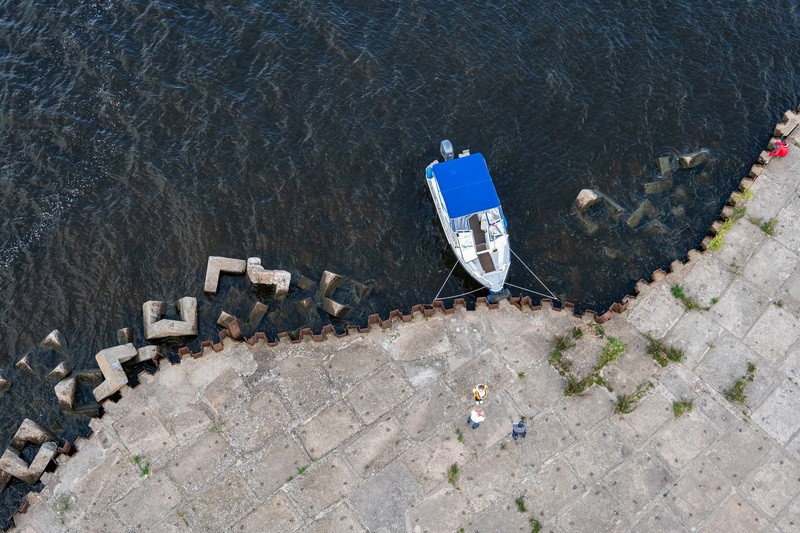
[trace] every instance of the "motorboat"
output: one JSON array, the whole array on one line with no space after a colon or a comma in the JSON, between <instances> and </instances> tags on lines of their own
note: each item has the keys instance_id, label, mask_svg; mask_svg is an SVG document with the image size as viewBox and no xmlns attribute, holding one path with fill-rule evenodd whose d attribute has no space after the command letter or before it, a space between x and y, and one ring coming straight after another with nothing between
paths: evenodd
<instances>
[{"instance_id":1,"label":"motorboat","mask_svg":"<svg viewBox=\"0 0 800 533\"><path fill-rule=\"evenodd\" d=\"M440 146L442 161L436 160L426 167L425 176L443 229L448 241L460 264L473 278L490 290L489 301L496 301L510 295L503 287L510 268L511 252L506 220L484 157L479 153L472 154L466 149L455 158L451 141L443 140Z\"/></svg>"}]
</instances>

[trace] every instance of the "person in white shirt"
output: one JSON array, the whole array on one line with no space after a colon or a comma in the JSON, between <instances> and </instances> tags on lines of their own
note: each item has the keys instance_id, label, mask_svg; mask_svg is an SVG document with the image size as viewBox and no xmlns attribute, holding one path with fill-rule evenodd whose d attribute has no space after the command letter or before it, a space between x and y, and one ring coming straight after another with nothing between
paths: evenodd
<instances>
[{"instance_id":1,"label":"person in white shirt","mask_svg":"<svg viewBox=\"0 0 800 533\"><path fill-rule=\"evenodd\" d=\"M467 420L467 424L472 424L472 429L475 429L479 427L479 424L485 420L485 412L481 409L473 409L470 415Z\"/></svg>"}]
</instances>

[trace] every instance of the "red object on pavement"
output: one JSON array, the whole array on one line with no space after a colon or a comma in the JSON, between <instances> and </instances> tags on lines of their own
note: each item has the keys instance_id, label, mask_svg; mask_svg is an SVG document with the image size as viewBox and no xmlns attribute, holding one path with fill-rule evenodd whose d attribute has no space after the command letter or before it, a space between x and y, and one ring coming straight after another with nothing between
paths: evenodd
<instances>
[{"instance_id":1,"label":"red object on pavement","mask_svg":"<svg viewBox=\"0 0 800 533\"><path fill-rule=\"evenodd\" d=\"M784 157L788 154L789 150L789 146L787 142L783 141L775 141L775 150L769 153L770 156Z\"/></svg>"}]
</instances>

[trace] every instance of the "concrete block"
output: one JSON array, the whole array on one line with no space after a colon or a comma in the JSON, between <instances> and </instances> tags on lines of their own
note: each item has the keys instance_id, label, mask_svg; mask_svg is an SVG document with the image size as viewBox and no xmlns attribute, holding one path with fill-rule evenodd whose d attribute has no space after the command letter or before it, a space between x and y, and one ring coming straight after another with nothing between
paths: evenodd
<instances>
[{"instance_id":1,"label":"concrete block","mask_svg":"<svg viewBox=\"0 0 800 533\"><path fill-rule=\"evenodd\" d=\"M462 530L472 533L491 532L495 533L504 532L523 532L531 531L531 526L526 515L519 512L513 498L509 497L495 503L484 511L478 514L471 511L461 517L466 519L470 523ZM544 531L552 531L545 528Z\"/></svg>"},{"instance_id":2,"label":"concrete block","mask_svg":"<svg viewBox=\"0 0 800 533\"><path fill-rule=\"evenodd\" d=\"M262 267L260 258L248 258L246 268L247 277L252 284L258 286L274 286L275 290L275 297L281 297L288 293L291 280L291 274L284 270L267 270Z\"/></svg>"},{"instance_id":3,"label":"concrete block","mask_svg":"<svg viewBox=\"0 0 800 533\"><path fill-rule=\"evenodd\" d=\"M578 194L573 203L574 208L580 212L584 212L589 208L601 202L602 198L594 191L590 189L582 189Z\"/></svg>"},{"instance_id":4,"label":"concrete block","mask_svg":"<svg viewBox=\"0 0 800 533\"><path fill-rule=\"evenodd\" d=\"M735 486L743 482L748 473L757 466L764 457L774 449L768 439L752 428L748 423L740 421L724 433L707 454L707 460L716 466L720 472L728 478L729 482Z\"/></svg>"},{"instance_id":5,"label":"concrete block","mask_svg":"<svg viewBox=\"0 0 800 533\"><path fill-rule=\"evenodd\" d=\"M46 336L40 343L41 346L53 349L58 351L62 351L66 349L66 343L63 336L58 329L55 329Z\"/></svg>"},{"instance_id":6,"label":"concrete block","mask_svg":"<svg viewBox=\"0 0 800 533\"><path fill-rule=\"evenodd\" d=\"M785 511L779 518L774 521L776 525L781 528L780 530L784 532L789 531L795 531L800 523L800 498L787 506Z\"/></svg>"},{"instance_id":7,"label":"concrete block","mask_svg":"<svg viewBox=\"0 0 800 533\"><path fill-rule=\"evenodd\" d=\"M329 298L325 297L321 297L322 309L327 313L332 316L339 318L345 315L350 309L350 307L339 303Z\"/></svg>"},{"instance_id":8,"label":"concrete block","mask_svg":"<svg viewBox=\"0 0 800 533\"><path fill-rule=\"evenodd\" d=\"M383 469L379 475L372 476L349 496L349 501L364 520L367 527L370 531L377 531L383 528L391 532L406 532L406 510L414 502L420 498L419 488L403 464L396 462Z\"/></svg>"},{"instance_id":9,"label":"concrete block","mask_svg":"<svg viewBox=\"0 0 800 533\"><path fill-rule=\"evenodd\" d=\"M222 327L226 327L226 324L231 321L235 319L235 316L234 316L230 314L225 311L221 311L221 312L217 320L217 324Z\"/></svg>"},{"instance_id":10,"label":"concrete block","mask_svg":"<svg viewBox=\"0 0 800 533\"><path fill-rule=\"evenodd\" d=\"M693 168L707 161L708 159L708 153L703 150L689 154L680 156L678 160L681 167L685 169Z\"/></svg>"},{"instance_id":11,"label":"concrete block","mask_svg":"<svg viewBox=\"0 0 800 533\"><path fill-rule=\"evenodd\" d=\"M0 373L0 396L1 396L11 388L12 384L9 380L5 378Z\"/></svg>"},{"instance_id":12,"label":"concrete block","mask_svg":"<svg viewBox=\"0 0 800 533\"><path fill-rule=\"evenodd\" d=\"M133 343L134 339L133 330L131 327L124 327L126 328L121 328L117 330L117 340L120 345L124 344Z\"/></svg>"},{"instance_id":13,"label":"concrete block","mask_svg":"<svg viewBox=\"0 0 800 533\"><path fill-rule=\"evenodd\" d=\"M586 484L590 485L600 479L612 468L621 463L633 454L633 449L627 444L622 436L606 421L591 431L575 445L565 452L565 457L573 466L577 474Z\"/></svg>"},{"instance_id":14,"label":"concrete block","mask_svg":"<svg viewBox=\"0 0 800 533\"><path fill-rule=\"evenodd\" d=\"M153 477L132 490L120 500L114 503L106 502L105 505L110 506L118 517L129 527L135 530L145 530L150 529L152 525L159 522L180 502L181 496L176 487L164 473L156 472Z\"/></svg>"},{"instance_id":15,"label":"concrete block","mask_svg":"<svg viewBox=\"0 0 800 533\"><path fill-rule=\"evenodd\" d=\"M403 454L401 460L424 493L430 493L447 483L447 472L452 464L458 464L461 468L472 459L472 454L464 443L458 441L453 427L433 437Z\"/></svg>"},{"instance_id":16,"label":"concrete block","mask_svg":"<svg viewBox=\"0 0 800 533\"><path fill-rule=\"evenodd\" d=\"M327 381L320 372L318 366L310 360L303 357L289 357L279 362L271 371L279 388L290 407L291 413L300 420L306 420L320 407L332 398Z\"/></svg>"},{"instance_id":17,"label":"concrete block","mask_svg":"<svg viewBox=\"0 0 800 533\"><path fill-rule=\"evenodd\" d=\"M463 413L463 405L453 393L443 384L437 383L426 388L422 393L413 396L406 402L404 410L397 418L407 434L413 439L419 442L424 441L441 431L446 427L452 431L452 420L458 420Z\"/></svg>"},{"instance_id":18,"label":"concrete block","mask_svg":"<svg viewBox=\"0 0 800 533\"><path fill-rule=\"evenodd\" d=\"M673 532L684 531L685 529L668 505L656 504L648 509L644 514L639 517L639 521L632 529L632 531L650 532L650 531Z\"/></svg>"},{"instance_id":19,"label":"concrete block","mask_svg":"<svg viewBox=\"0 0 800 533\"><path fill-rule=\"evenodd\" d=\"M389 359L382 349L366 339L361 337L337 350L328 362L324 364L324 368L334 386L340 391L345 393L368 376L387 363Z\"/></svg>"},{"instance_id":20,"label":"concrete block","mask_svg":"<svg viewBox=\"0 0 800 533\"><path fill-rule=\"evenodd\" d=\"M784 507L795 498L800 491L800 466L779 451L775 451L768 458L754 473L746 482L744 492L750 501L759 507L761 511L773 519L780 514Z\"/></svg>"},{"instance_id":21,"label":"concrete block","mask_svg":"<svg viewBox=\"0 0 800 533\"><path fill-rule=\"evenodd\" d=\"M574 505L557 519L556 523L565 533L572 532L594 532L598 531L611 532L620 532L627 531L631 518L629 513L604 489L598 485L594 485L591 489L578 499Z\"/></svg>"},{"instance_id":22,"label":"concrete block","mask_svg":"<svg viewBox=\"0 0 800 533\"><path fill-rule=\"evenodd\" d=\"M223 420L225 433L233 439L235 448L245 454L253 453L263 448L267 440L289 428L292 419L288 410L278 394L272 390L265 390L253 395L243 408L230 414Z\"/></svg>"},{"instance_id":23,"label":"concrete block","mask_svg":"<svg viewBox=\"0 0 800 533\"><path fill-rule=\"evenodd\" d=\"M665 179L669 178L672 172L670 158L665 156L661 156L656 161L656 166L659 172Z\"/></svg>"},{"instance_id":24,"label":"concrete block","mask_svg":"<svg viewBox=\"0 0 800 533\"><path fill-rule=\"evenodd\" d=\"M143 407L131 411L126 415L113 423L113 427L119 439L133 455L141 455L150 459L155 459L164 455L177 446L177 441L164 426L149 407Z\"/></svg>"},{"instance_id":25,"label":"concrete block","mask_svg":"<svg viewBox=\"0 0 800 533\"><path fill-rule=\"evenodd\" d=\"M598 423L612 414L614 407L614 400L608 391L604 388L594 386L579 396L568 397L557 407L556 412L564 421L572 435L580 439Z\"/></svg>"},{"instance_id":26,"label":"concrete block","mask_svg":"<svg viewBox=\"0 0 800 533\"><path fill-rule=\"evenodd\" d=\"M683 364L689 368L693 367L698 364L711 347L718 341L723 332L723 328L712 321L706 313L693 313L684 314L673 326L664 338L665 342L671 346L683 350L684 354Z\"/></svg>"},{"instance_id":27,"label":"concrete block","mask_svg":"<svg viewBox=\"0 0 800 533\"><path fill-rule=\"evenodd\" d=\"M250 497L245 482L238 473L232 473L221 479L216 480L209 484L198 497L187 505L194 511L185 515L193 531L233 531L233 525L237 523L256 508L256 503ZM272 529L273 524L269 523L268 529ZM262 523L262 532L266 525Z\"/></svg>"},{"instance_id":28,"label":"concrete block","mask_svg":"<svg viewBox=\"0 0 800 533\"><path fill-rule=\"evenodd\" d=\"M387 420L382 420L370 427L365 429L344 451L344 456L353 468L355 472L362 476L367 476L379 470L399 457L410 447L410 443L403 433L394 417Z\"/></svg>"},{"instance_id":29,"label":"concrete block","mask_svg":"<svg viewBox=\"0 0 800 533\"><path fill-rule=\"evenodd\" d=\"M705 527L704 531L723 531L727 532L738 531L768 531L764 529L769 520L739 495L735 494L723 505L718 513Z\"/></svg>"},{"instance_id":30,"label":"concrete block","mask_svg":"<svg viewBox=\"0 0 800 533\"><path fill-rule=\"evenodd\" d=\"M671 468L676 472L681 470L704 450L712 442L716 439L719 433L717 429L703 414L693 411L667 423L653 438L653 443L656 451Z\"/></svg>"},{"instance_id":31,"label":"concrete block","mask_svg":"<svg viewBox=\"0 0 800 533\"><path fill-rule=\"evenodd\" d=\"M248 263L244 260L214 256L210 256L208 259L204 285L204 292L209 293L216 293L218 289L219 278L221 273L244 274Z\"/></svg>"},{"instance_id":32,"label":"concrete block","mask_svg":"<svg viewBox=\"0 0 800 533\"><path fill-rule=\"evenodd\" d=\"M248 455L244 463L239 469L251 490L262 501L279 488L288 482L290 478L300 479L298 468L307 468L311 462L308 456L290 434L281 434L263 444L260 450ZM311 473L309 467L302 476L303 478ZM325 464L325 460L314 464L316 465ZM320 477L324 477L325 472L321 472ZM337 465L344 465L341 461ZM345 475L344 481L348 480ZM293 480L292 485L297 482ZM339 472L333 469L334 473Z\"/></svg>"},{"instance_id":33,"label":"concrete block","mask_svg":"<svg viewBox=\"0 0 800 533\"><path fill-rule=\"evenodd\" d=\"M31 354L25 354L22 358L15 363L15 367L19 368L19 369L30 373L34 373L31 363Z\"/></svg>"},{"instance_id":34,"label":"concrete block","mask_svg":"<svg viewBox=\"0 0 800 533\"><path fill-rule=\"evenodd\" d=\"M471 519L472 511L468 501L459 490L451 486L445 486L423 500L414 503L408 511L408 521L411 531L429 532L442 531L457 531L459 527ZM495 528L486 531L496 531ZM519 513L515 507L514 512Z\"/></svg>"},{"instance_id":35,"label":"concrete block","mask_svg":"<svg viewBox=\"0 0 800 533\"><path fill-rule=\"evenodd\" d=\"M742 341L729 334L720 338L693 371L712 388L721 393L733 385L735 381L746 373L748 363L753 362L762 372L757 372L754 382L749 383L746 390L749 405L757 406L762 398L774 383L771 373L762 371L768 367L768 362L763 358L755 353Z\"/></svg>"},{"instance_id":36,"label":"concrete block","mask_svg":"<svg viewBox=\"0 0 800 533\"><path fill-rule=\"evenodd\" d=\"M674 185L673 180L669 179L663 179L656 181L652 182L648 182L643 184L644 192L647 195L659 194L671 190Z\"/></svg>"},{"instance_id":37,"label":"concrete block","mask_svg":"<svg viewBox=\"0 0 800 533\"><path fill-rule=\"evenodd\" d=\"M601 484L634 515L642 510L651 500L663 492L665 487L671 484L675 477L669 468L663 464L658 455L648 448L636 454L611 473Z\"/></svg>"},{"instance_id":38,"label":"concrete block","mask_svg":"<svg viewBox=\"0 0 800 533\"><path fill-rule=\"evenodd\" d=\"M799 256L773 239L768 239L750 258L742 271L742 276L765 293L768 297L772 297L795 270L800 262Z\"/></svg>"},{"instance_id":39,"label":"concrete block","mask_svg":"<svg viewBox=\"0 0 800 533\"><path fill-rule=\"evenodd\" d=\"M21 424L10 441L9 447L17 451L21 451L27 444L40 445L48 441L55 441L55 436L49 430L31 420L26 418Z\"/></svg>"},{"instance_id":40,"label":"concrete block","mask_svg":"<svg viewBox=\"0 0 800 533\"><path fill-rule=\"evenodd\" d=\"M227 473L236 460L234 452L220 433L209 432L198 436L194 443L182 446L170 454L170 459L167 463L166 471L170 478L181 491L197 492L203 489L213 479L218 479Z\"/></svg>"},{"instance_id":41,"label":"concrete block","mask_svg":"<svg viewBox=\"0 0 800 533\"><path fill-rule=\"evenodd\" d=\"M769 299L761 290L741 278L735 278L726 291L720 298L718 302L712 308L710 312L712 319L737 337L742 338L761 315L769 304Z\"/></svg>"},{"instance_id":42,"label":"concrete block","mask_svg":"<svg viewBox=\"0 0 800 533\"><path fill-rule=\"evenodd\" d=\"M349 533L364 533L366 531L361 524L355 514L344 501L334 507L325 514L317 517L313 522L306 527L302 529L302 533L311 533L326 532L335 533L339 531L345 531Z\"/></svg>"},{"instance_id":43,"label":"concrete block","mask_svg":"<svg viewBox=\"0 0 800 533\"><path fill-rule=\"evenodd\" d=\"M271 531L290 532L295 531L304 524L304 519L284 492L277 492L244 518L238 525L231 528L232 531L250 531L255 532L264 530L266 523Z\"/></svg>"},{"instance_id":44,"label":"concrete block","mask_svg":"<svg viewBox=\"0 0 800 533\"><path fill-rule=\"evenodd\" d=\"M800 337L800 320L786 310L773 306L769 306L743 339L745 344L765 359L773 363L783 360L790 348Z\"/></svg>"},{"instance_id":45,"label":"concrete block","mask_svg":"<svg viewBox=\"0 0 800 533\"><path fill-rule=\"evenodd\" d=\"M70 370L70 366L66 361L62 361L46 375L48 378L61 380L69 374Z\"/></svg>"},{"instance_id":46,"label":"concrete block","mask_svg":"<svg viewBox=\"0 0 800 533\"><path fill-rule=\"evenodd\" d=\"M7 449L0 458L0 469L8 474L29 484L33 484L37 482L50 462L58 454L57 449L57 444L54 442L43 442L33 460L29 466L18 452L11 447Z\"/></svg>"},{"instance_id":47,"label":"concrete block","mask_svg":"<svg viewBox=\"0 0 800 533\"><path fill-rule=\"evenodd\" d=\"M256 302L253 307L249 315L248 320L248 324L252 327L257 327L260 323L267 312L269 308L268 305L261 302Z\"/></svg>"},{"instance_id":48,"label":"concrete block","mask_svg":"<svg viewBox=\"0 0 800 533\"><path fill-rule=\"evenodd\" d=\"M648 199L643 202L637 207L627 220L626 223L631 229L637 227L645 216L652 218L656 217L658 212L654 205Z\"/></svg>"},{"instance_id":49,"label":"concrete block","mask_svg":"<svg viewBox=\"0 0 800 533\"><path fill-rule=\"evenodd\" d=\"M703 461L690 467L667 494L666 501L680 520L693 531L714 512L717 506L731 494L732 489L723 475L710 463Z\"/></svg>"},{"instance_id":50,"label":"concrete block","mask_svg":"<svg viewBox=\"0 0 800 533\"><path fill-rule=\"evenodd\" d=\"M297 428L297 434L311 458L315 460L320 458L337 447L343 442L358 432L362 428L358 418L346 404L338 403L323 410L307 422Z\"/></svg>"},{"instance_id":51,"label":"concrete block","mask_svg":"<svg viewBox=\"0 0 800 533\"><path fill-rule=\"evenodd\" d=\"M77 377L73 376L62 380L59 383L55 385L54 389L59 405L62 409L73 410L75 399L75 395L78 383Z\"/></svg>"},{"instance_id":52,"label":"concrete block","mask_svg":"<svg viewBox=\"0 0 800 533\"><path fill-rule=\"evenodd\" d=\"M363 423L370 424L383 415L389 412L399 404L411 396L413 391L405 379L401 369L393 365L388 365L378 373L368 378L352 389L346 397L347 403L351 405Z\"/></svg>"},{"instance_id":53,"label":"concrete block","mask_svg":"<svg viewBox=\"0 0 800 533\"><path fill-rule=\"evenodd\" d=\"M288 493L299 505L305 515L311 517L315 516L328 507L345 497L357 486L358 478L353 475L344 460L337 455L330 455L325 459L313 464L305 471L304 475L296 477L294 481L288 486ZM392 505L390 501L381 502L388 507Z\"/></svg>"},{"instance_id":54,"label":"concrete block","mask_svg":"<svg viewBox=\"0 0 800 533\"><path fill-rule=\"evenodd\" d=\"M134 358L137 354L136 350L132 344L118 346L104 349L96 354L96 359L105 379L93 392L95 399L99 402L117 392L125 386L128 382L127 377L122 367L122 363Z\"/></svg>"},{"instance_id":55,"label":"concrete block","mask_svg":"<svg viewBox=\"0 0 800 533\"><path fill-rule=\"evenodd\" d=\"M154 361L161 357L161 347L157 345L147 345L136 349L136 356L130 361L133 363L139 363L143 362Z\"/></svg>"},{"instance_id":56,"label":"concrete block","mask_svg":"<svg viewBox=\"0 0 800 533\"><path fill-rule=\"evenodd\" d=\"M671 295L669 285L661 283L638 300L626 319L633 326L642 333L649 334L657 338L662 338L672 326L676 322L683 316L685 310L678 300Z\"/></svg>"},{"instance_id":57,"label":"concrete block","mask_svg":"<svg viewBox=\"0 0 800 533\"><path fill-rule=\"evenodd\" d=\"M690 271L686 274L681 283L687 296L693 299L703 306L712 306L711 299L719 299L734 278L734 274L728 267L712 256L706 255L692 265Z\"/></svg>"},{"instance_id":58,"label":"concrete block","mask_svg":"<svg viewBox=\"0 0 800 533\"><path fill-rule=\"evenodd\" d=\"M575 439L570 432L565 422L550 410L541 414L532 420L528 420L528 431L527 438L508 442L509 446L520 463L531 471L535 471L554 456L574 443ZM509 424L508 431L509 437L511 432Z\"/></svg>"},{"instance_id":59,"label":"concrete block","mask_svg":"<svg viewBox=\"0 0 800 533\"><path fill-rule=\"evenodd\" d=\"M523 490L524 499L532 509L537 519L543 522L551 520L557 516L562 508L582 494L585 488L583 481L578 477L573 468L564 457L560 456L546 463L537 471L526 479L519 488Z\"/></svg>"},{"instance_id":60,"label":"concrete block","mask_svg":"<svg viewBox=\"0 0 800 533\"><path fill-rule=\"evenodd\" d=\"M800 388L789 379L785 379L779 385L753 413L752 418L761 428L780 443L784 445L790 440L792 436L800 427L800 419L797 415L800 410Z\"/></svg>"},{"instance_id":61,"label":"concrete block","mask_svg":"<svg viewBox=\"0 0 800 533\"><path fill-rule=\"evenodd\" d=\"M177 300L177 311L182 320L160 319L165 313L165 306L163 302L155 301L148 301L143 304L143 320L146 340L152 340L180 336L192 336L197 334L197 299L192 297L185 297Z\"/></svg>"}]
</instances>

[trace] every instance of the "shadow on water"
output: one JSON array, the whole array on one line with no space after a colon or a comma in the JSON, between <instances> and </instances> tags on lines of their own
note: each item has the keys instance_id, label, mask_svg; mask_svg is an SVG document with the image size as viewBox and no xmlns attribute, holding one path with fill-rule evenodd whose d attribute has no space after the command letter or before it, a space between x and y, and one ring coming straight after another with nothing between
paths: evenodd
<instances>
[{"instance_id":1,"label":"shadow on water","mask_svg":"<svg viewBox=\"0 0 800 533\"><path fill-rule=\"evenodd\" d=\"M452 265L423 180L422 168L435 157L442 137L486 156L506 213L515 250L560 297L600 312L633 288L635 281L697 246L726 199L762 147L783 111L800 100L800 50L800 16L794 4L719 5L712 2L640 2L612 7L601 1L545 3L460 1L385 3L318 0L284 3L98 2L20 0L0 3L0 282L2 374L15 384L0 400L0 423L6 444L25 415L71 436L86 432L86 419L57 409L51 381L14 369L13 362L55 327L66 335L74 368L92 368L95 352L116 342L115 329L133 325L141 337L141 304L149 298L172 301L189 294L200 298L201 338L213 336L221 309L245 316L256 299L241 278L225 278L216 297L201 295L207 256L261 257L265 266L303 274L316 281L326 268L367 284L371 291L336 328L432 299ZM696 172L675 173L673 190L649 196L654 211L633 229L625 220L645 199L643 184L657 180L656 157L707 148L714 160ZM261 326L271 335L307 324L318 330L328 319L298 306L305 293L295 289L284 302L266 299L271 311ZM569 211L576 193L587 185L599 189L623 207L626 215L591 214L592 232ZM27 487L14 482L2 495L6 517ZM517 266L508 281L529 288L534 282ZM461 274L448 287L459 294L476 287Z\"/></svg>"}]
</instances>

